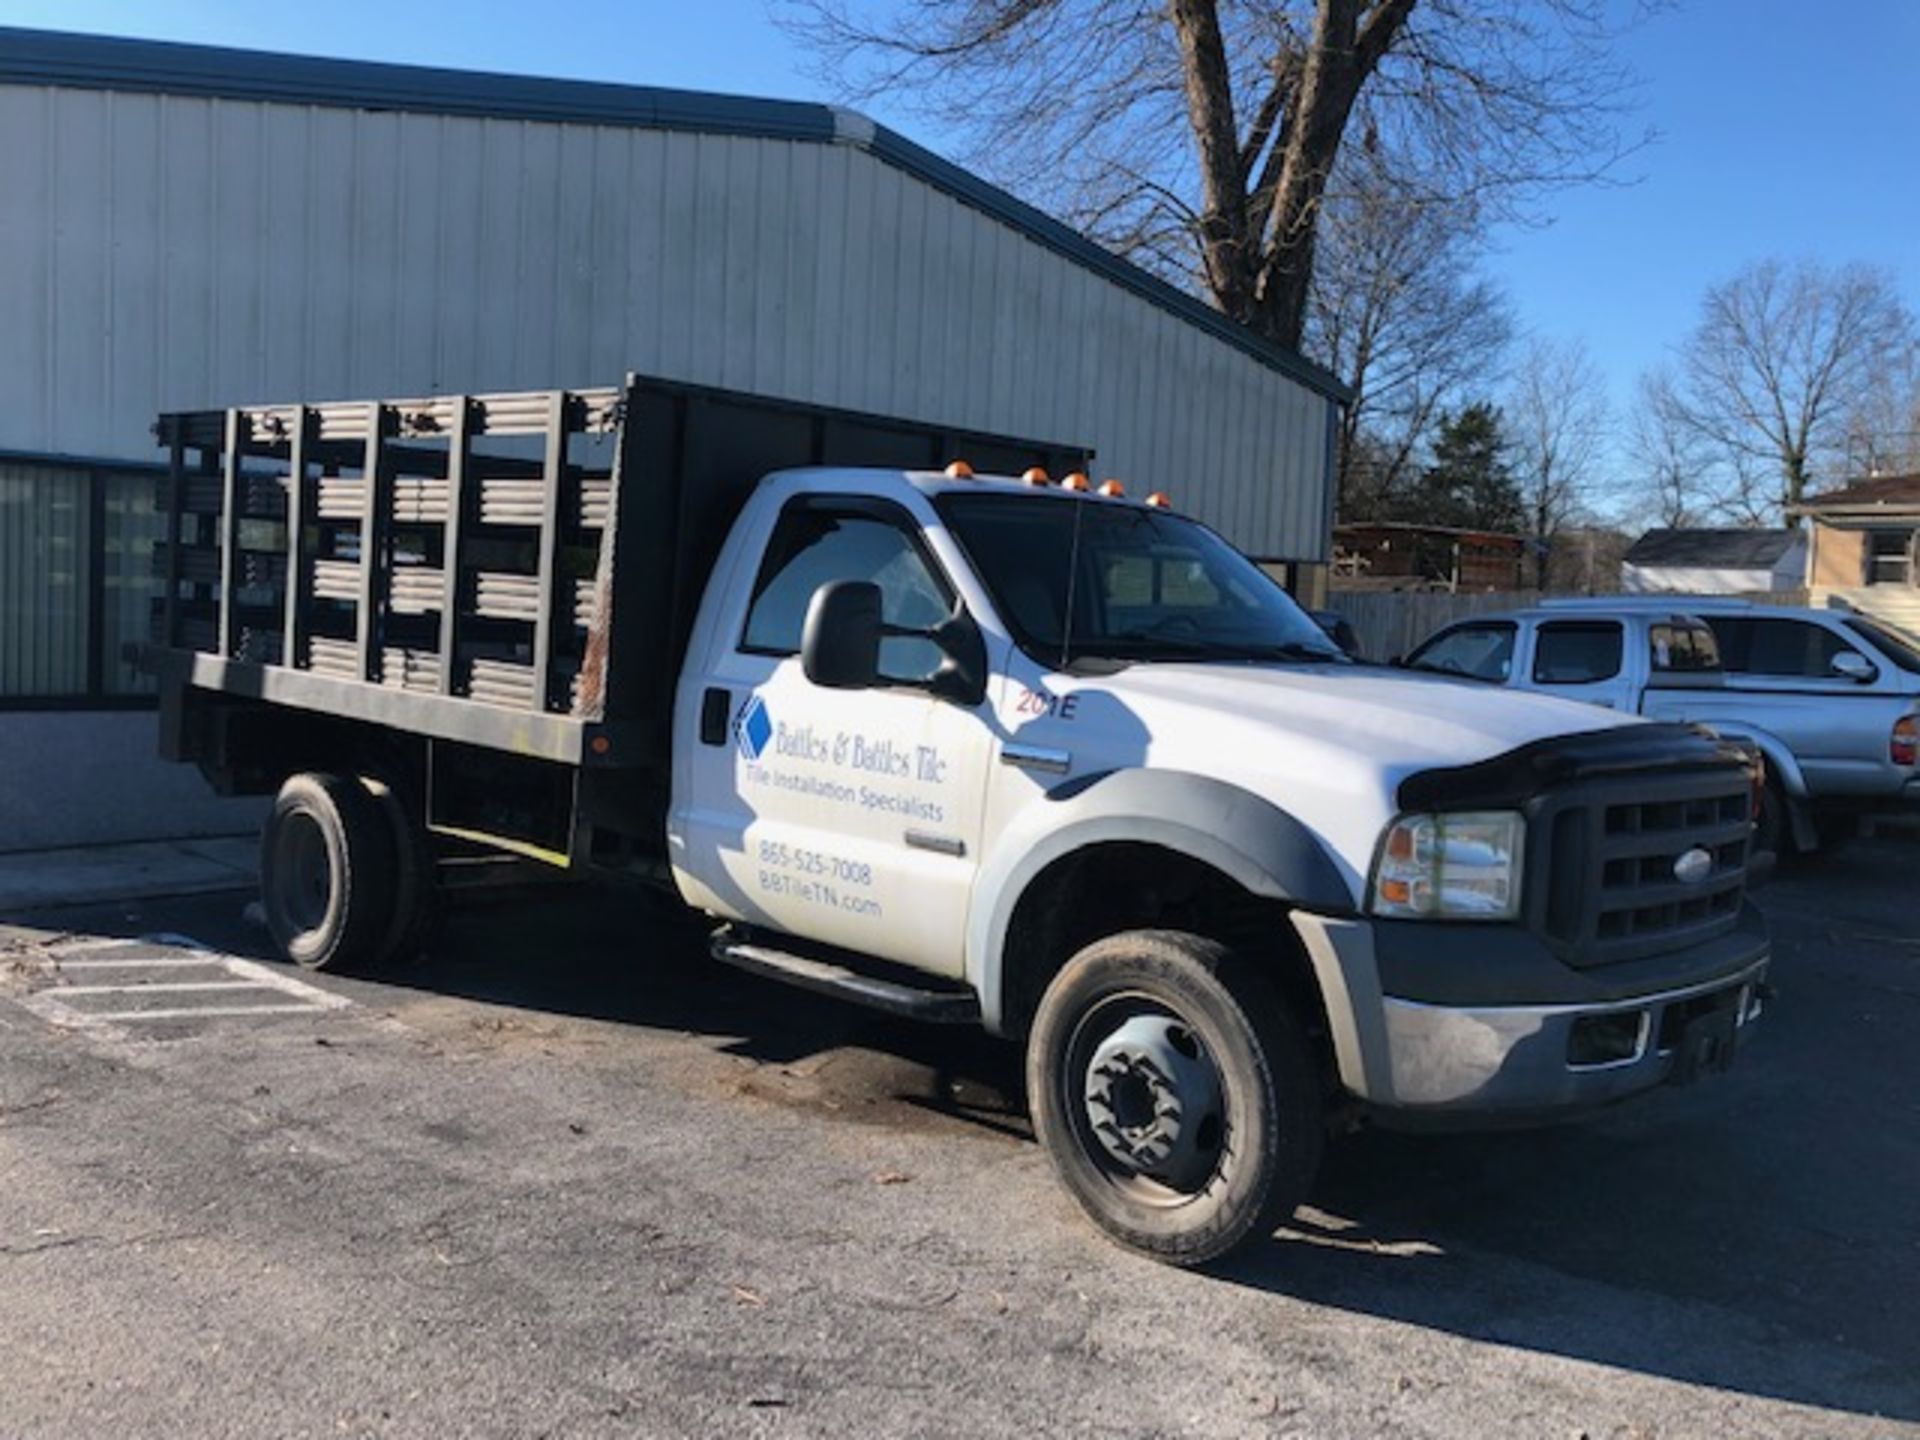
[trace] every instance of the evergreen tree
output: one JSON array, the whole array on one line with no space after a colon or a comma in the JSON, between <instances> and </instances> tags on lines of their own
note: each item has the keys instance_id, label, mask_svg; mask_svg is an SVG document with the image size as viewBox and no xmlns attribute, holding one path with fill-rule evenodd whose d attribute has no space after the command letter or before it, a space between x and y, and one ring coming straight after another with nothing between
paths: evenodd
<instances>
[{"instance_id":1,"label":"evergreen tree","mask_svg":"<svg viewBox=\"0 0 1920 1440\"><path fill-rule=\"evenodd\" d=\"M1487 402L1477 402L1443 418L1433 449L1433 459L1416 486L1406 519L1423 524L1518 534L1526 532L1525 505L1507 455L1508 443L1502 431L1500 411Z\"/></svg>"}]
</instances>

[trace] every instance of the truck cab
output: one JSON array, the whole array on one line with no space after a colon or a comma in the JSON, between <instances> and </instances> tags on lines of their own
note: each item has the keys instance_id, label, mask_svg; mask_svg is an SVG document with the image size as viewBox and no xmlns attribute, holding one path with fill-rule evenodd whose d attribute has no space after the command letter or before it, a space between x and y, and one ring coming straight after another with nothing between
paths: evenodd
<instances>
[{"instance_id":1,"label":"truck cab","mask_svg":"<svg viewBox=\"0 0 1920 1440\"><path fill-rule=\"evenodd\" d=\"M742 935L749 958L801 941L951 981L973 998L988 1029L1031 1042L1070 956L1124 935L1223 935L1256 954L1322 1072L1311 1088L1404 1123L1568 1113L1701 1068L1684 1058L1686 1026L1720 1008L1733 1035L1758 1014L1765 972L1765 934L1742 893L1753 798L1749 770L1715 740L1550 697L1516 696L1355 664L1259 570L1209 531L1158 503L971 473L800 470L768 476L741 511L695 624L677 699L675 797L668 837L680 894ZM1091 1125L1085 1073L1103 1060L1062 1040L1038 1050L1036 1115L1060 1093L1059 1128ZM1711 634L1685 620L1648 629L1653 658L1680 673L1711 673ZM1121 1071L1177 1076L1178 1049L1141 1042ZM1179 1107L1189 1099L1171 1080L1158 1101ZM1098 1038L1127 1034L1130 1014Z\"/></svg>"}]
</instances>

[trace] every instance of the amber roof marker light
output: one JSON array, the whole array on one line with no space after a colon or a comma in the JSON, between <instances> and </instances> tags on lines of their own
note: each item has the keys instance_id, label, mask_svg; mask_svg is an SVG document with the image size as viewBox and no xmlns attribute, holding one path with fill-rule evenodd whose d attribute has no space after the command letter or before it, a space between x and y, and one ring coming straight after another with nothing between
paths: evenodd
<instances>
[{"instance_id":1,"label":"amber roof marker light","mask_svg":"<svg viewBox=\"0 0 1920 1440\"><path fill-rule=\"evenodd\" d=\"M1088 476L1083 472L1076 471L1067 475L1060 483L1063 489L1081 492L1087 491L1092 487Z\"/></svg>"},{"instance_id":2,"label":"amber roof marker light","mask_svg":"<svg viewBox=\"0 0 1920 1440\"><path fill-rule=\"evenodd\" d=\"M1123 498L1126 493L1123 483L1117 479L1109 478L1100 485L1097 493L1102 496L1112 498Z\"/></svg>"},{"instance_id":3,"label":"amber roof marker light","mask_svg":"<svg viewBox=\"0 0 1920 1440\"><path fill-rule=\"evenodd\" d=\"M1049 485L1051 481L1048 473L1043 467L1033 466L1024 471L1021 478L1025 484L1036 487Z\"/></svg>"},{"instance_id":4,"label":"amber roof marker light","mask_svg":"<svg viewBox=\"0 0 1920 1440\"><path fill-rule=\"evenodd\" d=\"M1149 507L1159 509L1169 509L1171 504L1170 498L1165 491L1154 491L1146 497L1144 503Z\"/></svg>"},{"instance_id":5,"label":"amber roof marker light","mask_svg":"<svg viewBox=\"0 0 1920 1440\"><path fill-rule=\"evenodd\" d=\"M944 469L943 474L950 479L970 479L974 478L975 473L971 465L964 460L957 459L949 463Z\"/></svg>"}]
</instances>

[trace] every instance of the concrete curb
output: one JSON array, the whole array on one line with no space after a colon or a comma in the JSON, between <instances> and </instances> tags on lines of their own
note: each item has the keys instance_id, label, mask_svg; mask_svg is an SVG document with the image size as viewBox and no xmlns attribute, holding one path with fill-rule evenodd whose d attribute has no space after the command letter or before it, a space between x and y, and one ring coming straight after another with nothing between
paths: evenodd
<instances>
[{"instance_id":1,"label":"concrete curb","mask_svg":"<svg viewBox=\"0 0 1920 1440\"><path fill-rule=\"evenodd\" d=\"M35 910L251 888L256 882L257 841L251 837L215 837L203 839L119 844L0 854L0 913Z\"/></svg>"}]
</instances>

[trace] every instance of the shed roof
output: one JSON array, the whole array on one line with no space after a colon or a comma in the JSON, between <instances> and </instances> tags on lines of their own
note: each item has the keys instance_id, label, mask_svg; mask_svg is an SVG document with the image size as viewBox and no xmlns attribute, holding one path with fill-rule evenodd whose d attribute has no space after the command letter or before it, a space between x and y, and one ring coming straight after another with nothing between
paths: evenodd
<instances>
[{"instance_id":1,"label":"shed roof","mask_svg":"<svg viewBox=\"0 0 1920 1440\"><path fill-rule=\"evenodd\" d=\"M1659 528L1647 531L1628 549L1623 561L1641 567L1703 567L1733 569L1770 569L1803 541L1797 531L1782 529L1681 529Z\"/></svg>"},{"instance_id":2,"label":"shed roof","mask_svg":"<svg viewBox=\"0 0 1920 1440\"><path fill-rule=\"evenodd\" d=\"M1817 516L1826 512L1884 509L1903 512L1920 512L1920 473L1874 477L1853 482L1841 488L1805 497L1796 510Z\"/></svg>"},{"instance_id":3,"label":"shed roof","mask_svg":"<svg viewBox=\"0 0 1920 1440\"><path fill-rule=\"evenodd\" d=\"M1374 534L1404 534L1449 539L1480 541L1502 546L1520 547L1526 543L1526 537L1514 533L1400 521L1351 521L1334 526L1335 540L1346 540Z\"/></svg>"},{"instance_id":4,"label":"shed roof","mask_svg":"<svg viewBox=\"0 0 1920 1440\"><path fill-rule=\"evenodd\" d=\"M853 146L1013 228L1027 237L1336 402L1351 400L1351 390L1334 375L1291 350L1264 339L1211 306L1121 258L1059 221L861 114L832 105L605 83L337 59L175 43L0 27L0 82L395 111L695 132Z\"/></svg>"}]
</instances>

